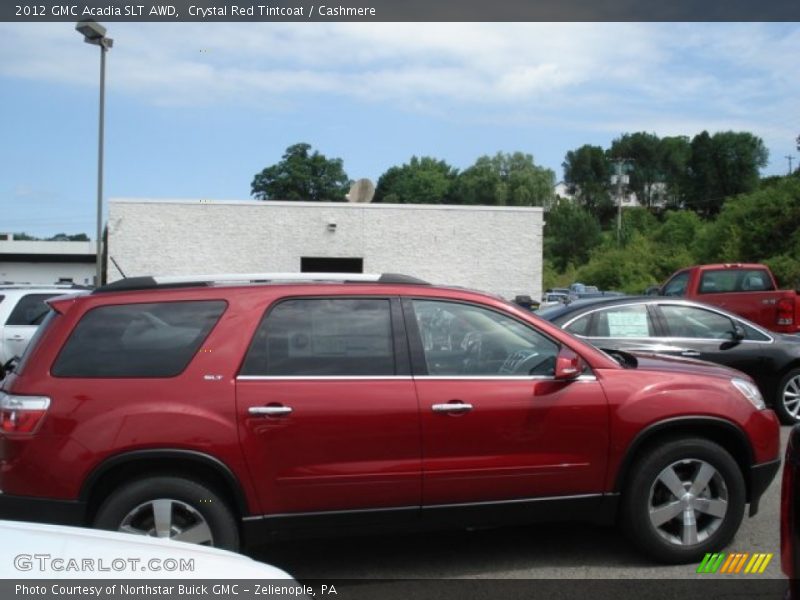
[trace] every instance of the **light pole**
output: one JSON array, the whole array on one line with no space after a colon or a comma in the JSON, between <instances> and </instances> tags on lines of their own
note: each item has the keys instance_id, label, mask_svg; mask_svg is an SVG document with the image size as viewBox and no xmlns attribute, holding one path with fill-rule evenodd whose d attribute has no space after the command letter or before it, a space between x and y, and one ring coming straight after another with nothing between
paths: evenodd
<instances>
[{"instance_id":1,"label":"light pole","mask_svg":"<svg viewBox=\"0 0 800 600\"><path fill-rule=\"evenodd\" d=\"M633 159L623 158L610 159L615 166L617 193L617 243L621 244L622 208L623 194L622 185L628 183L627 179L628 175L625 175L623 180L623 166L626 166L628 163L633 161Z\"/></svg>"},{"instance_id":2,"label":"light pole","mask_svg":"<svg viewBox=\"0 0 800 600\"><path fill-rule=\"evenodd\" d=\"M76 30L82 34L86 43L99 46L101 51L100 72L99 117L98 160L97 197L96 249L96 276L95 285L99 287L102 283L102 225L103 195L103 166L104 144L104 114L105 92L105 65L106 53L113 45L113 39L106 37L106 28L91 20L76 23Z\"/></svg>"}]
</instances>

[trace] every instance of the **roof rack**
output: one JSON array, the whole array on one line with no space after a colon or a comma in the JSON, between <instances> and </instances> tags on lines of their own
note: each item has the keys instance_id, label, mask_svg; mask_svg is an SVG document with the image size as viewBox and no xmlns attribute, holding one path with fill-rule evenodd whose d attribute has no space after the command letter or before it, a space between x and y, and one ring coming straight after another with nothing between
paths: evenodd
<instances>
[{"instance_id":1,"label":"roof rack","mask_svg":"<svg viewBox=\"0 0 800 600\"><path fill-rule=\"evenodd\" d=\"M176 276L145 276L122 279L95 289L94 293L141 290L160 288L173 288L223 285L224 284L295 283L329 282L344 283L372 283L430 285L428 282L411 276L393 273L375 274L351 273L250 273L246 274L223 274Z\"/></svg>"},{"instance_id":2,"label":"roof rack","mask_svg":"<svg viewBox=\"0 0 800 600\"><path fill-rule=\"evenodd\" d=\"M63 289L67 290L74 289L92 289L91 286L87 286L75 283L66 283L68 282L50 284L44 283L16 282L0 281L0 288L5 289L39 289L43 288L52 289Z\"/></svg>"}]
</instances>

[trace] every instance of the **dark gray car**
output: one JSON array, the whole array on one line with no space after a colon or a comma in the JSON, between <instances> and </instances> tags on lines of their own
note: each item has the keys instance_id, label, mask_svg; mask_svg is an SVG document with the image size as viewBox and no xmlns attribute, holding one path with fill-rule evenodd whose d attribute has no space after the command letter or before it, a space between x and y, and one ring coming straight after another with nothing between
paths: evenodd
<instances>
[{"instance_id":1,"label":"dark gray car","mask_svg":"<svg viewBox=\"0 0 800 600\"><path fill-rule=\"evenodd\" d=\"M770 332L751 322L713 306L678 298L646 296L582 300L566 305L544 309L535 313L603 349L652 352L715 362L743 371L754 379L766 401L786 424L800 423L800 336Z\"/></svg>"}]
</instances>

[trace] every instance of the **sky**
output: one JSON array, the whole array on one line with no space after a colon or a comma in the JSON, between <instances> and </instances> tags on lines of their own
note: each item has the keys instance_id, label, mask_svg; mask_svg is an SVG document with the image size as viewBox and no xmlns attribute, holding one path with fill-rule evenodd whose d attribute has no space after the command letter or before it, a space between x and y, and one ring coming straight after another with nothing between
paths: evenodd
<instances>
[{"instance_id":1,"label":"sky","mask_svg":"<svg viewBox=\"0 0 800 600\"><path fill-rule=\"evenodd\" d=\"M607 148L620 134L644 131L663 136L693 136L702 131L748 131L762 138L771 155L762 175L786 174L789 154L798 166L796 140L800 131L799 24L753 23L112 23L106 24L115 46L107 55L104 202L117 198L249 199L254 174L279 161L288 146L304 141L329 158L342 158L348 177L378 179L388 168L408 162L412 156L431 156L464 170L482 155L521 151L562 178L564 154L587 143ZM85 233L94 239L96 207L99 48L84 43L72 23L0 23L0 232L24 232L38 236Z\"/></svg>"}]
</instances>

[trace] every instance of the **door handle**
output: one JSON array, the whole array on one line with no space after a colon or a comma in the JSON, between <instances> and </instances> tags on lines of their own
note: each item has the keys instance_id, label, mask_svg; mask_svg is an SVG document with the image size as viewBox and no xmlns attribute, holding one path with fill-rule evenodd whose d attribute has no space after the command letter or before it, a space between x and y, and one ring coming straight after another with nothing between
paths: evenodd
<instances>
[{"instance_id":1,"label":"door handle","mask_svg":"<svg viewBox=\"0 0 800 600\"><path fill-rule=\"evenodd\" d=\"M460 402L453 402L451 403L433 404L431 408L433 412L449 413L454 412L462 413L471 411L473 408L472 404Z\"/></svg>"},{"instance_id":2,"label":"door handle","mask_svg":"<svg viewBox=\"0 0 800 600\"><path fill-rule=\"evenodd\" d=\"M13 341L23 341L24 339L24 337L20 335L15 335L10 338Z\"/></svg>"},{"instance_id":3,"label":"door handle","mask_svg":"<svg viewBox=\"0 0 800 600\"><path fill-rule=\"evenodd\" d=\"M698 357L701 355L700 352L691 350L685 350L680 352L681 356L688 357Z\"/></svg>"},{"instance_id":4,"label":"door handle","mask_svg":"<svg viewBox=\"0 0 800 600\"><path fill-rule=\"evenodd\" d=\"M282 416L290 414L293 409L287 406L255 406L248 408L248 414L256 416Z\"/></svg>"}]
</instances>

